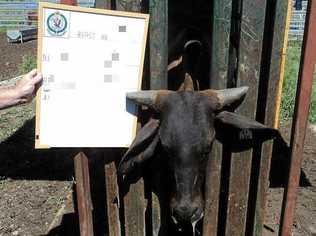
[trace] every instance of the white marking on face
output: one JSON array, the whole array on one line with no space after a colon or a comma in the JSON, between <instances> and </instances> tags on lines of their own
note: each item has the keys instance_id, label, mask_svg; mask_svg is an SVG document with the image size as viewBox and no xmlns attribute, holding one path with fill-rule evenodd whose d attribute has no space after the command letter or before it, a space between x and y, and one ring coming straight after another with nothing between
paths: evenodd
<instances>
[{"instance_id":1,"label":"white marking on face","mask_svg":"<svg viewBox=\"0 0 316 236\"><path fill-rule=\"evenodd\" d=\"M196 232L197 231L198 232L196 229L196 224L203 218L204 214L203 211L199 218L195 221L192 222L191 225L192 223L193 236L195 236Z\"/></svg>"}]
</instances>

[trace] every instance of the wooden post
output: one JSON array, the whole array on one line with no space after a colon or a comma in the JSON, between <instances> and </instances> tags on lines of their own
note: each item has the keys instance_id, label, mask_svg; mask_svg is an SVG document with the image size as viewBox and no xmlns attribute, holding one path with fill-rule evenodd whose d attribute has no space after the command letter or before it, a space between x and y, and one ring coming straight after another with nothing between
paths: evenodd
<instances>
[{"instance_id":1,"label":"wooden post","mask_svg":"<svg viewBox=\"0 0 316 236\"><path fill-rule=\"evenodd\" d=\"M265 20L266 1L258 0L243 0L241 5L237 8L241 9L240 36L238 58L238 71L237 86L249 86L249 90L243 104L238 108L237 113L252 119L256 119L256 113L261 63L263 37ZM239 153L232 154L231 161L230 179L229 186L228 206L226 226L226 235L245 235L246 229L246 223L248 200L249 186L253 151L250 150Z\"/></svg>"},{"instance_id":2,"label":"wooden post","mask_svg":"<svg viewBox=\"0 0 316 236\"><path fill-rule=\"evenodd\" d=\"M150 32L149 50L150 60L150 89L166 89L168 86L167 75L168 53L168 0L149 0L150 27L149 26ZM152 221L152 235L157 236L163 232L159 232L162 225L166 224L166 218L161 213L161 207L158 198L153 192L151 198L152 200L152 215L151 213Z\"/></svg>"},{"instance_id":3,"label":"wooden post","mask_svg":"<svg viewBox=\"0 0 316 236\"><path fill-rule=\"evenodd\" d=\"M153 0L149 0L150 25L150 79L150 89L166 89L168 85L167 80L168 49L168 0L159 0L161 1Z\"/></svg>"},{"instance_id":4,"label":"wooden post","mask_svg":"<svg viewBox=\"0 0 316 236\"><path fill-rule=\"evenodd\" d=\"M292 17L292 0L288 0L287 13L285 27L285 33L284 37L283 46L281 53L282 59L281 58L280 71L280 79L278 87L278 94L276 98L276 114L274 123L273 128L278 128L279 127L281 103L282 94L283 88L283 84L285 72L286 52L289 39L289 30Z\"/></svg>"},{"instance_id":5,"label":"wooden post","mask_svg":"<svg viewBox=\"0 0 316 236\"><path fill-rule=\"evenodd\" d=\"M111 9L111 0L95 0L95 8L106 9Z\"/></svg>"},{"instance_id":6,"label":"wooden post","mask_svg":"<svg viewBox=\"0 0 316 236\"><path fill-rule=\"evenodd\" d=\"M93 229L93 221L92 212L93 208L92 204L90 188L89 167L88 160L84 153L80 151L74 158L75 175L76 181L76 187L77 201L79 218L80 230L80 236L94 236ZM69 5L77 5L77 0L61 0L59 3Z\"/></svg>"},{"instance_id":7,"label":"wooden post","mask_svg":"<svg viewBox=\"0 0 316 236\"><path fill-rule=\"evenodd\" d=\"M124 11L137 12L141 12L141 7L142 1L136 0L115 0L116 4L116 10Z\"/></svg>"},{"instance_id":8,"label":"wooden post","mask_svg":"<svg viewBox=\"0 0 316 236\"><path fill-rule=\"evenodd\" d=\"M121 234L121 229L119 215L119 191L117 183L116 167L114 162L109 163L111 164L105 164L106 191L107 213L108 218L109 236L120 236Z\"/></svg>"},{"instance_id":9,"label":"wooden post","mask_svg":"<svg viewBox=\"0 0 316 236\"><path fill-rule=\"evenodd\" d=\"M77 201L79 217L80 229L80 236L93 236L93 230L92 213L93 209L90 191L90 180L89 175L88 160L84 153L82 151L76 155L74 159L75 169L76 187Z\"/></svg>"},{"instance_id":10,"label":"wooden post","mask_svg":"<svg viewBox=\"0 0 316 236\"><path fill-rule=\"evenodd\" d=\"M213 22L212 33L213 37L212 42L212 49L210 79L210 84L213 89L223 89L227 88L227 76L229 68L229 57L230 35L231 24L232 2L231 0L215 0L213 7ZM203 226L203 236L217 235L218 229L218 222L219 200L220 196L221 174L222 154L223 156L222 144L215 140L212 147L212 151L209 158L206 171L205 196L205 204Z\"/></svg>"},{"instance_id":11,"label":"wooden post","mask_svg":"<svg viewBox=\"0 0 316 236\"><path fill-rule=\"evenodd\" d=\"M124 204L125 224L120 227L125 227L125 236L141 236L145 235L145 211L146 203L144 191L144 182L142 178L136 183L131 185L129 191L124 198ZM141 4L142 2L138 0L116 0L116 10L137 12L141 12L142 7ZM140 127L140 123L138 123L138 130Z\"/></svg>"},{"instance_id":12,"label":"wooden post","mask_svg":"<svg viewBox=\"0 0 316 236\"><path fill-rule=\"evenodd\" d=\"M119 190L117 178L117 172L115 164L115 160L110 163L105 164L104 168L105 178L106 198L107 221L108 227L108 236L121 236L121 225L119 213L120 203L119 194ZM112 9L112 4L111 0L95 0L95 8L108 9ZM112 149L111 155L109 151L105 153L104 159L108 159L113 160L117 157L120 158L119 154ZM111 157L114 155L114 158Z\"/></svg>"},{"instance_id":13,"label":"wooden post","mask_svg":"<svg viewBox=\"0 0 316 236\"><path fill-rule=\"evenodd\" d=\"M316 0L309 0L307 10L305 29L302 52L298 84L297 89L295 109L291 135L291 162L288 181L285 191L283 202L280 229L280 236L286 236L291 235L292 227L294 219L295 207L299 182L301 165L303 156L303 152L305 136L309 112L312 91L313 79L316 79L316 37L315 39L316 31Z\"/></svg>"},{"instance_id":14,"label":"wooden post","mask_svg":"<svg viewBox=\"0 0 316 236\"><path fill-rule=\"evenodd\" d=\"M267 16L270 18L266 21L264 41L264 47L265 59L262 71L263 75L261 78L261 85L259 88L259 97L261 97L263 101L258 104L261 113L259 121L270 127L277 128L279 113L281 93L284 74L284 70L285 54L287 46L287 36L289 28L292 4L292 0L284 1L277 0L275 1L270 1ZM261 152L261 158L253 160L252 170L251 183L250 188L251 200L248 205L247 232L260 236L263 232L266 204L266 197L269 184L269 177L272 153L273 141L268 141L263 144Z\"/></svg>"}]
</instances>

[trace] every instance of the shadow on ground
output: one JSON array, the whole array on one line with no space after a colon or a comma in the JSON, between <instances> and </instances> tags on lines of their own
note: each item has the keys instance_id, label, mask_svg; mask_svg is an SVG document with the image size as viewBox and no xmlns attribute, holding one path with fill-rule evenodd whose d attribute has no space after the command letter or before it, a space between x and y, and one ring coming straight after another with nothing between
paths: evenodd
<instances>
[{"instance_id":1,"label":"shadow on ground","mask_svg":"<svg viewBox=\"0 0 316 236\"><path fill-rule=\"evenodd\" d=\"M34 150L34 130L35 124L34 119L26 121L20 129L0 144L0 175L2 179L25 180L49 180L72 181L74 177L74 170L73 157L80 151L84 151L89 158L89 162L91 182L91 191L94 210L93 214L95 230L95 235L105 235L107 231L106 218L107 220L106 207L106 200L104 169L104 165L112 161L123 154L124 150L120 149L107 150L103 149L58 149ZM286 179L286 173L289 162L287 158L280 156L276 150L272 163L270 182L270 187L283 187ZM64 214L60 224L51 230L47 235L79 235L78 217L75 205L75 212ZM300 185L304 187L311 185L303 172L302 172ZM76 196L73 197L75 203Z\"/></svg>"},{"instance_id":2,"label":"shadow on ground","mask_svg":"<svg viewBox=\"0 0 316 236\"><path fill-rule=\"evenodd\" d=\"M22 127L7 139L0 143L0 175L2 180L29 180L58 181L73 181L74 177L74 156L82 150L89 158L89 164L91 184L91 192L94 209L93 215L96 235L104 235L107 229L105 224L106 220L106 201L104 164L111 162L115 158L122 156L124 150L120 149L115 149L111 150L86 148L87 149L67 148L42 149L38 150L34 149L34 139L35 121L34 118L26 121ZM64 214L61 223L58 227L51 230L48 235L77 235L79 229L77 221L78 218L77 213L76 206L74 203L75 213ZM74 195L72 199L75 204L76 195Z\"/></svg>"}]
</instances>

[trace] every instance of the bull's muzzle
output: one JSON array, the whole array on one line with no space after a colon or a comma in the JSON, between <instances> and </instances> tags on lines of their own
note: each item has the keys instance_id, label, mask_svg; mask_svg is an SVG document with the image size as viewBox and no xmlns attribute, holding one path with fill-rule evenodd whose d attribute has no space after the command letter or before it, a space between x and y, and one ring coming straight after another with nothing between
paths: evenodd
<instances>
[{"instance_id":1,"label":"bull's muzzle","mask_svg":"<svg viewBox=\"0 0 316 236\"><path fill-rule=\"evenodd\" d=\"M187 223L191 223L199 221L203 216L203 209L202 204L196 203L192 202L194 203L186 204L178 204L174 207L171 208L172 212L172 218L175 224Z\"/></svg>"}]
</instances>

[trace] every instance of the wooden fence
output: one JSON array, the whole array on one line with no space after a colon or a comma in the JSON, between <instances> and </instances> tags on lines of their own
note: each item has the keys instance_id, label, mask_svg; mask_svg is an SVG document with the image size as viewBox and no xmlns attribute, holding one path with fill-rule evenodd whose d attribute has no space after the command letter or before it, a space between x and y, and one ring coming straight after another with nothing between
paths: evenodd
<instances>
[{"instance_id":1,"label":"wooden fence","mask_svg":"<svg viewBox=\"0 0 316 236\"><path fill-rule=\"evenodd\" d=\"M255 119L271 127L277 127L278 121L278 113L280 98L280 92L282 84L283 56L285 52L285 33L287 28L289 1L265 1L253 0L233 1L227 0L223 1L215 0L213 14L213 33L211 69L211 77L218 79L215 87L221 89L232 86L250 86L249 91L245 101L237 112L250 118ZM209 205L206 206L204 224L203 235L262 235L267 191L272 148L272 142L267 143L252 150L239 153L224 153L220 144L216 144L214 154L209 163L210 168L207 186L209 186L207 193Z\"/></svg>"},{"instance_id":2,"label":"wooden fence","mask_svg":"<svg viewBox=\"0 0 316 236\"><path fill-rule=\"evenodd\" d=\"M277 128L280 103L280 93L282 85L286 39L286 34L289 24L290 8L292 1L276 0L271 1L267 0L214 0L210 16L212 20L212 38L210 86L219 89L235 86L242 86L246 85L250 87L246 100L237 112L266 124L271 127ZM239 153L229 153L218 143L214 144L207 168L206 187L206 203L202 234L206 236L213 235L262 235L272 147L272 142L267 142L252 150ZM116 175L116 165L120 156L105 157L115 161L108 161L105 168L106 197L109 235L127 235L131 236L150 235L169 235L166 220L164 201L158 201L158 196L151 191L151 186L142 178L129 186L129 190L122 196L122 190L118 187ZM150 12L150 30L146 66L143 83L145 88L156 89L167 88L168 36L168 0L151 0L147 1L131 0L96 0L96 6L126 11ZM78 183L78 199L83 197L79 211L84 217L80 225L82 235L92 235L91 205L89 191L89 181L86 168L86 157L80 153L76 158L76 176L83 180Z\"/></svg>"}]
</instances>

